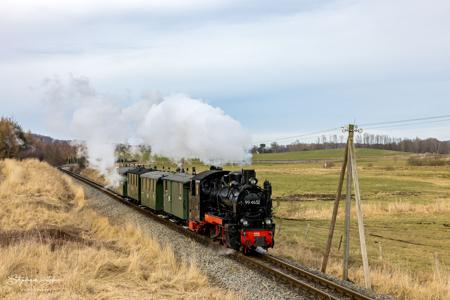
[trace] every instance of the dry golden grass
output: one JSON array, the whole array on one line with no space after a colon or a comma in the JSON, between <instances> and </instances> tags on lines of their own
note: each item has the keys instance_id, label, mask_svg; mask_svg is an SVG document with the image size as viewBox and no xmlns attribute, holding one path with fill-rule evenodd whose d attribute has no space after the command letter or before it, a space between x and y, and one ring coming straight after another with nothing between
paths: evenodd
<instances>
[{"instance_id":1,"label":"dry golden grass","mask_svg":"<svg viewBox=\"0 0 450 300\"><path fill-rule=\"evenodd\" d=\"M441 264L436 257L434 261L430 261L433 271L432 275L426 274L415 274L407 270L389 265L381 261L377 263L372 263L370 272L371 274L372 288L378 292L391 295L399 299L423 300L428 299L450 299L450 275ZM292 235L287 235L282 233L276 235L277 244L272 254L286 256L303 264L319 270L322 260L322 255L319 249L310 248L307 243L299 239L292 241ZM351 280L362 286L364 285L364 275L362 265L350 262L349 272ZM342 258L338 256L332 256L329 261L327 271L326 272L339 278L342 276Z\"/></svg>"},{"instance_id":2,"label":"dry golden grass","mask_svg":"<svg viewBox=\"0 0 450 300\"><path fill-rule=\"evenodd\" d=\"M206 277L192 264L178 261L171 249L162 247L135 227L130 225L124 228L111 225L107 219L99 216L93 211L85 207L83 190L68 178L46 164L33 160L19 162L12 160L0 161L0 258L0 298L5 299L115 299L132 298L155 299L231 299L236 297L219 289L210 287Z\"/></svg>"},{"instance_id":3,"label":"dry golden grass","mask_svg":"<svg viewBox=\"0 0 450 300\"><path fill-rule=\"evenodd\" d=\"M90 168L85 168L80 171L80 175L100 184L106 186L108 183L104 176L100 174L97 170Z\"/></svg>"},{"instance_id":4,"label":"dry golden grass","mask_svg":"<svg viewBox=\"0 0 450 300\"><path fill-rule=\"evenodd\" d=\"M364 217L375 217L386 216L386 214L393 216L398 215L410 215L415 214L426 215L440 213L446 213L450 212L450 199L443 198L441 199L436 199L428 204L420 203L418 204L400 200L392 202L373 202L363 203ZM323 220L331 217L332 211L331 204L318 206L311 202L305 201L303 202L285 201L280 202L280 207L277 207L275 215L280 218L304 220ZM352 205L352 214L356 216L356 208ZM339 215L339 218L343 217L342 208Z\"/></svg>"}]
</instances>

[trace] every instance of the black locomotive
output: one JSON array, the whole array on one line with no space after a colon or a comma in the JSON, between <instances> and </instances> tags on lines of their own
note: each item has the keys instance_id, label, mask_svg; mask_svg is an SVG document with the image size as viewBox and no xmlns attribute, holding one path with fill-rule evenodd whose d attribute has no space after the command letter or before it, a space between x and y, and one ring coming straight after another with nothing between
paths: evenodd
<instances>
[{"instance_id":1,"label":"black locomotive","mask_svg":"<svg viewBox=\"0 0 450 300\"><path fill-rule=\"evenodd\" d=\"M264 189L258 186L255 170L244 170L231 172L213 168L209 171L201 173L193 177L191 189L192 193L190 204L189 229L197 231L203 231L207 229L212 237L222 239L223 243L234 249L242 249L245 253L257 247L268 248L273 246L274 242L273 238L274 226L272 216L271 185L267 180L264 184Z\"/></svg>"}]
</instances>

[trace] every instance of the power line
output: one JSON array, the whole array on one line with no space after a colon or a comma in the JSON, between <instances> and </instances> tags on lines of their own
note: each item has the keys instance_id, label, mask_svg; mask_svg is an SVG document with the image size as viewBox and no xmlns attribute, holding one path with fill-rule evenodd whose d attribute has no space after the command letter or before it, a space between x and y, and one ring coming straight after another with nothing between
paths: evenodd
<instances>
[{"instance_id":1,"label":"power line","mask_svg":"<svg viewBox=\"0 0 450 300\"><path fill-rule=\"evenodd\" d=\"M340 127L336 127L336 128L312 132L298 135L285 137L267 140L261 141L256 142L257 144L271 142L286 140L292 139L296 139L301 138L310 137L326 133L338 130L340 130Z\"/></svg>"},{"instance_id":2,"label":"power line","mask_svg":"<svg viewBox=\"0 0 450 300\"><path fill-rule=\"evenodd\" d=\"M418 118L408 119L401 120L387 121L383 122L367 123L359 124L360 128L361 127L369 128L371 126L386 125L403 123L407 123L419 121L434 120L439 119L450 118L450 115L441 115L439 116L434 116Z\"/></svg>"},{"instance_id":3,"label":"power line","mask_svg":"<svg viewBox=\"0 0 450 300\"><path fill-rule=\"evenodd\" d=\"M433 116L417 118L398 120L379 122L367 123L357 124L365 130L376 129L385 129L399 127L436 123L450 121L450 115L440 115L438 116ZM337 127L329 129L317 131L297 135L278 138L270 139L262 141L255 142L256 144L272 142L294 139L310 137L314 137L322 134L342 129L341 127Z\"/></svg>"},{"instance_id":4,"label":"power line","mask_svg":"<svg viewBox=\"0 0 450 300\"><path fill-rule=\"evenodd\" d=\"M450 118L446 118L448 119L444 119L431 121L418 122L401 124L397 124L385 126L366 127L364 128L365 130L378 129L388 129L393 128L404 127L414 125L419 125L437 123L450 121Z\"/></svg>"}]
</instances>

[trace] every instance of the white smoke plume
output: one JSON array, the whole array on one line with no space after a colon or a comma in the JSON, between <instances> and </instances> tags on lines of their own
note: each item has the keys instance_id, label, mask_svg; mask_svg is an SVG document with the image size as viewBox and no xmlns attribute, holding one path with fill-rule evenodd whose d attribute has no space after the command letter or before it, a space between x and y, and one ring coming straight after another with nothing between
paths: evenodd
<instances>
[{"instance_id":1,"label":"white smoke plume","mask_svg":"<svg viewBox=\"0 0 450 300\"><path fill-rule=\"evenodd\" d=\"M129 106L122 106L117 102L106 96L98 94L86 78L70 76L68 80L62 80L58 78L44 80L45 98L51 114L49 117L51 129L59 134L68 135L80 141L85 145L89 165L104 175L110 184L114 186L118 185L120 178L114 167L116 159L114 150L117 143L124 143L146 145L151 146L153 154L164 156L176 160L197 158L207 164L246 163L251 157L248 151L251 144L250 136L237 121L227 115L219 108L213 107L202 100L194 99L182 94L170 95L165 97L157 93L148 93L144 95L143 99Z\"/></svg>"},{"instance_id":2,"label":"white smoke plume","mask_svg":"<svg viewBox=\"0 0 450 300\"><path fill-rule=\"evenodd\" d=\"M151 107L139 127L137 133L144 143L151 145L154 152L178 161L184 158L198 158L205 163L212 164L231 162L242 162L249 158L247 152L250 138L248 134L244 132L240 124L218 108L213 107L202 101L180 94L165 97L163 101Z\"/></svg>"}]
</instances>

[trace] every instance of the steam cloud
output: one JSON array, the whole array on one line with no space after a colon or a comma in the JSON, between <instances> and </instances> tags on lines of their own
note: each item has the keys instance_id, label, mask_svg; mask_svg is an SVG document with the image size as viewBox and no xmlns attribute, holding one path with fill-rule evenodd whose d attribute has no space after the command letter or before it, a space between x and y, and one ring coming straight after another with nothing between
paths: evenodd
<instances>
[{"instance_id":1,"label":"steam cloud","mask_svg":"<svg viewBox=\"0 0 450 300\"><path fill-rule=\"evenodd\" d=\"M105 176L111 185L117 185L120 179L114 167L116 159L114 150L117 143L141 144L151 146L153 154L162 155L176 161L183 159L197 158L208 164L221 164L233 162L241 163L246 162L251 158L248 152L251 142L249 134L245 132L238 122L226 114L219 108L213 107L202 100L194 99L182 94L171 95L164 97L157 93L146 94L143 99L127 107L123 107L116 101L103 95L99 95L91 85L88 79L71 76L68 80L62 81L58 78L46 79L43 84L45 89L45 99L50 110L49 124L52 130L64 135L69 135L74 137L86 146L87 156L89 165Z\"/></svg>"}]
</instances>

